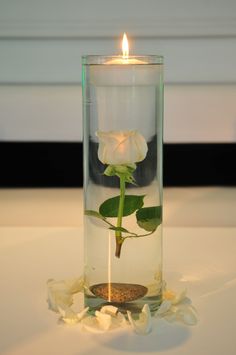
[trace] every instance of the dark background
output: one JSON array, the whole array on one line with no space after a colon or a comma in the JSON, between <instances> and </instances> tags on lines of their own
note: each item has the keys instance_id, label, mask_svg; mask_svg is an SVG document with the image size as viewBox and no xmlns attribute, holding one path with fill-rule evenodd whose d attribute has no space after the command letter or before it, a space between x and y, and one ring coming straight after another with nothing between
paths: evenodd
<instances>
[{"instance_id":1,"label":"dark background","mask_svg":"<svg viewBox=\"0 0 236 355\"><path fill-rule=\"evenodd\" d=\"M83 183L83 150L82 143L74 142L0 142L0 148L2 160L1 166L0 183L0 187L82 187ZM236 186L236 144L232 143L206 144L207 143L189 144L170 144L164 144L163 159L163 174L164 186L208 186L212 185L231 186Z\"/></svg>"}]
</instances>

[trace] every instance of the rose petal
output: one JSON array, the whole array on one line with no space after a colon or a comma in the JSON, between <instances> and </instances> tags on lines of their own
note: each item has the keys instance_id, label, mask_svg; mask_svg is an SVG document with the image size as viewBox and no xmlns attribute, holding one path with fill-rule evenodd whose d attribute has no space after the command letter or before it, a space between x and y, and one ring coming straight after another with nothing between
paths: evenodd
<instances>
[{"instance_id":1,"label":"rose petal","mask_svg":"<svg viewBox=\"0 0 236 355\"><path fill-rule=\"evenodd\" d=\"M128 318L131 325L136 334L144 335L150 333L152 328L151 315L149 307L147 304L145 304L140 315L139 314L139 318L136 322L132 317L132 315L130 311L127 311Z\"/></svg>"},{"instance_id":2,"label":"rose petal","mask_svg":"<svg viewBox=\"0 0 236 355\"><path fill-rule=\"evenodd\" d=\"M84 280L83 277L79 277L81 278L74 278L66 280L65 281L65 287L68 292L72 293L76 293L82 291L83 291L84 284Z\"/></svg>"},{"instance_id":3,"label":"rose petal","mask_svg":"<svg viewBox=\"0 0 236 355\"><path fill-rule=\"evenodd\" d=\"M159 308L155 314L155 316L162 316L169 311L172 305L172 302L169 300L164 300L161 304Z\"/></svg>"},{"instance_id":4,"label":"rose petal","mask_svg":"<svg viewBox=\"0 0 236 355\"><path fill-rule=\"evenodd\" d=\"M117 314L118 308L114 306L110 305L105 305L107 306L103 306L100 311L102 313L107 314L113 316L115 316Z\"/></svg>"},{"instance_id":5,"label":"rose petal","mask_svg":"<svg viewBox=\"0 0 236 355\"><path fill-rule=\"evenodd\" d=\"M89 307L85 307L87 308L84 308L81 312L77 313L77 317L80 322L83 318L84 318L87 313L89 309Z\"/></svg>"},{"instance_id":6,"label":"rose petal","mask_svg":"<svg viewBox=\"0 0 236 355\"><path fill-rule=\"evenodd\" d=\"M125 317L124 314L123 314L120 312L118 312L116 318L120 327L125 328L123 327L127 327L127 322Z\"/></svg>"},{"instance_id":7,"label":"rose petal","mask_svg":"<svg viewBox=\"0 0 236 355\"><path fill-rule=\"evenodd\" d=\"M70 307L61 307L59 306L58 308L64 322L70 325L73 325L77 323L82 320L85 316L89 308L90 307L88 307L84 309L80 312L76 314Z\"/></svg>"},{"instance_id":8,"label":"rose petal","mask_svg":"<svg viewBox=\"0 0 236 355\"><path fill-rule=\"evenodd\" d=\"M74 325L78 323L78 319L77 318L71 319L73 318L63 318L63 320L66 324L70 325Z\"/></svg>"},{"instance_id":9,"label":"rose petal","mask_svg":"<svg viewBox=\"0 0 236 355\"><path fill-rule=\"evenodd\" d=\"M65 317L66 315L66 310L62 307L64 306L59 307L61 306L58 306L58 311L62 317Z\"/></svg>"},{"instance_id":10,"label":"rose petal","mask_svg":"<svg viewBox=\"0 0 236 355\"><path fill-rule=\"evenodd\" d=\"M53 293L48 290L48 295L47 299L48 307L49 309L55 312L58 312L58 308L56 303L55 302L54 298L52 294Z\"/></svg>"},{"instance_id":11,"label":"rose petal","mask_svg":"<svg viewBox=\"0 0 236 355\"><path fill-rule=\"evenodd\" d=\"M101 329L99 324L97 318L92 316L89 316L82 319L81 323L84 329L90 332L95 333L104 333L104 330Z\"/></svg>"},{"instance_id":12,"label":"rose petal","mask_svg":"<svg viewBox=\"0 0 236 355\"><path fill-rule=\"evenodd\" d=\"M55 291L52 289L48 289L48 301L47 299L49 309L55 312L58 312L58 306L63 306L63 305L67 306L71 306L73 304L73 300L72 295L64 291Z\"/></svg>"},{"instance_id":13,"label":"rose petal","mask_svg":"<svg viewBox=\"0 0 236 355\"><path fill-rule=\"evenodd\" d=\"M66 290L64 281L56 281L53 279L49 279L47 282L48 298L47 300L49 309L55 312L58 312L58 305L65 305L69 306L72 305L73 301L72 299L72 295L67 292Z\"/></svg>"},{"instance_id":14,"label":"rose petal","mask_svg":"<svg viewBox=\"0 0 236 355\"><path fill-rule=\"evenodd\" d=\"M48 308L55 312L58 312L58 306L71 306L73 303L73 298L72 296L73 294L83 290L83 284L84 286L83 278L82 277L78 278L72 278L74 279L55 281L54 279L50 279L47 281L48 295Z\"/></svg>"},{"instance_id":15,"label":"rose petal","mask_svg":"<svg viewBox=\"0 0 236 355\"><path fill-rule=\"evenodd\" d=\"M196 314L191 307L186 306L179 309L179 311L177 313L177 318L185 324L188 325L196 325L198 320Z\"/></svg>"},{"instance_id":16,"label":"rose petal","mask_svg":"<svg viewBox=\"0 0 236 355\"><path fill-rule=\"evenodd\" d=\"M172 299L172 304L174 304L174 305L179 303L183 301L186 297L187 291L185 288L184 290L177 294L173 300Z\"/></svg>"},{"instance_id":17,"label":"rose petal","mask_svg":"<svg viewBox=\"0 0 236 355\"><path fill-rule=\"evenodd\" d=\"M151 326L151 314L150 309L148 305L149 304L145 304L143 307L142 312L140 315L140 320L147 324L150 324Z\"/></svg>"},{"instance_id":18,"label":"rose petal","mask_svg":"<svg viewBox=\"0 0 236 355\"><path fill-rule=\"evenodd\" d=\"M61 314L63 320L66 324L73 325L77 323L78 323L79 320L76 313L70 308L68 307L63 308L63 307L58 306L59 313Z\"/></svg>"},{"instance_id":19,"label":"rose petal","mask_svg":"<svg viewBox=\"0 0 236 355\"><path fill-rule=\"evenodd\" d=\"M166 300L171 300L171 301L176 297L176 293L174 291L170 290L165 290L163 293L163 299Z\"/></svg>"},{"instance_id":20,"label":"rose petal","mask_svg":"<svg viewBox=\"0 0 236 355\"><path fill-rule=\"evenodd\" d=\"M112 322L111 317L111 315L103 313L99 311L97 311L96 310L95 315L99 324L101 328L101 329L106 330L108 330L110 327Z\"/></svg>"},{"instance_id":21,"label":"rose petal","mask_svg":"<svg viewBox=\"0 0 236 355\"><path fill-rule=\"evenodd\" d=\"M177 318L176 313L171 312L167 312L164 316L164 319L169 322L171 323L177 320Z\"/></svg>"},{"instance_id":22,"label":"rose petal","mask_svg":"<svg viewBox=\"0 0 236 355\"><path fill-rule=\"evenodd\" d=\"M175 293L175 292L171 290L167 290L163 292L163 299L168 300L170 300L174 306L175 305L178 304L182 302L186 299L187 290L185 288L184 290L178 293Z\"/></svg>"}]
</instances>

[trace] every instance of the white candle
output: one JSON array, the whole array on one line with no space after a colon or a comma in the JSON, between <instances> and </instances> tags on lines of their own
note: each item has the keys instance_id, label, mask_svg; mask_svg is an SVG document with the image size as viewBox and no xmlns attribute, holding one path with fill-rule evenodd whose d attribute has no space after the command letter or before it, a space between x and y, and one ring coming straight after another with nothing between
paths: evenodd
<instances>
[{"instance_id":1,"label":"white candle","mask_svg":"<svg viewBox=\"0 0 236 355\"><path fill-rule=\"evenodd\" d=\"M143 129L142 133L147 141L152 136L151 125L145 125L145 118L150 117L155 117L155 106L157 83L160 77L160 64L150 64L147 60L148 56L129 56L128 47L128 43L124 35L123 42L123 56L117 56L105 57L103 64L90 65L90 72L91 92L96 102L96 108L97 112L93 112L98 116L98 120L99 127L94 127L94 131L99 130L106 131L113 130L128 129L132 130L135 129L135 121L143 121ZM125 127L121 126L123 121Z\"/></svg>"}]
</instances>

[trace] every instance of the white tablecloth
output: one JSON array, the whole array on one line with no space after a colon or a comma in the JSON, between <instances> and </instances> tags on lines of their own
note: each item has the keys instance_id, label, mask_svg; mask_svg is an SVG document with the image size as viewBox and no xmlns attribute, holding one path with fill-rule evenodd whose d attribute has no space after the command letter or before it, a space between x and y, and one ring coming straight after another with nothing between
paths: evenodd
<instances>
[{"instance_id":1,"label":"white tablecloth","mask_svg":"<svg viewBox=\"0 0 236 355\"><path fill-rule=\"evenodd\" d=\"M23 228L2 228L0 230L0 266L1 294L0 301L0 354L9 355L25 355L62 354L66 355L131 354L214 355L236 355L236 228L164 228L164 262L165 278L169 287L187 288L190 296L199 313L199 324L194 327L188 327L163 321L154 324L154 331L149 336L138 336L130 332L124 331L112 332L100 335L96 335L80 331L77 326L57 325L57 315L47 309L46 296L46 282L48 278L61 279L74 276L79 276L82 272L83 228Z\"/></svg>"}]
</instances>

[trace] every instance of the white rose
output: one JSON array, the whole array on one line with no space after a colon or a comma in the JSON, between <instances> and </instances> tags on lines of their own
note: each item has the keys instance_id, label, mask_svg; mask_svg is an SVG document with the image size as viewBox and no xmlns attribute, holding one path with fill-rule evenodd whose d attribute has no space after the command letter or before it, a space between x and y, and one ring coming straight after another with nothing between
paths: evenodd
<instances>
[{"instance_id":1,"label":"white rose","mask_svg":"<svg viewBox=\"0 0 236 355\"><path fill-rule=\"evenodd\" d=\"M104 164L113 165L127 165L136 163L141 161L145 159L148 149L147 144L144 138L141 134L136 131L110 131L106 132L102 131L98 131L96 134L99 139L98 157L100 161Z\"/></svg>"}]
</instances>

